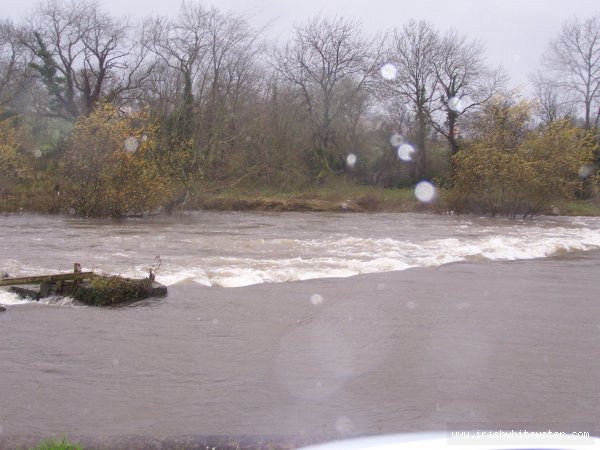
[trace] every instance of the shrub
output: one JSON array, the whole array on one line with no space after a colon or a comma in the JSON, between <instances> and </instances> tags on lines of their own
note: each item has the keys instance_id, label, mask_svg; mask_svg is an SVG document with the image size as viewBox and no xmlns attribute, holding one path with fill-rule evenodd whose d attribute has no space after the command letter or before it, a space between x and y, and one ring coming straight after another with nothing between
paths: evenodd
<instances>
[{"instance_id":1,"label":"shrub","mask_svg":"<svg viewBox=\"0 0 600 450\"><path fill-rule=\"evenodd\" d=\"M592 134L575 127L567 121L561 121L532 132L512 148L496 148L483 141L476 142L459 153L455 157L454 189L450 196L450 207L458 212L470 212L508 215L513 217L531 215L546 209L553 201L576 198L582 191L584 183L580 177L581 169L592 164L596 144Z\"/></svg>"},{"instance_id":2,"label":"shrub","mask_svg":"<svg viewBox=\"0 0 600 450\"><path fill-rule=\"evenodd\" d=\"M100 106L90 115L79 120L76 124L61 163L61 171L65 182L64 193L68 203L67 207L73 207L78 214L85 216L121 216L144 213L152 210L163 204L168 194L168 182L159 175L157 166L149 156L151 147L155 144L153 126L136 126L133 120L122 116L109 104ZM134 118L139 122L143 122L143 115Z\"/></svg>"}]
</instances>

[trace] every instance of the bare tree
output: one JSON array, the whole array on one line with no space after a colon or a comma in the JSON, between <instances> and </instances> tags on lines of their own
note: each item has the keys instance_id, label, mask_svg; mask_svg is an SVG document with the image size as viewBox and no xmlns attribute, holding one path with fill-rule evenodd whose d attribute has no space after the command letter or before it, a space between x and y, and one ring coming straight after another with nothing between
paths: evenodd
<instances>
[{"instance_id":1,"label":"bare tree","mask_svg":"<svg viewBox=\"0 0 600 450\"><path fill-rule=\"evenodd\" d=\"M572 95L575 101L583 106L585 130L598 126L600 117L600 15L596 14L584 20L574 19L566 22L559 33L551 42L549 48L542 61L542 65L546 77L552 80L556 87Z\"/></svg>"},{"instance_id":2,"label":"bare tree","mask_svg":"<svg viewBox=\"0 0 600 450\"><path fill-rule=\"evenodd\" d=\"M312 136L312 156L318 180L331 170L331 164L335 157L333 151L338 142L336 123L343 115L348 107L363 91L368 90L373 79L373 75L381 63L383 51L382 39L378 37L369 39L364 36L359 23L338 18L331 19L316 17L303 26L296 27L295 37L281 50L276 52L277 69L283 78L293 87L297 94L301 98Z\"/></svg>"},{"instance_id":3,"label":"bare tree","mask_svg":"<svg viewBox=\"0 0 600 450\"><path fill-rule=\"evenodd\" d=\"M29 23L29 36L26 42L36 59L32 65L52 100L46 114L73 120L92 111L100 99L115 101L123 94L137 87L140 80L147 76L148 68L143 66L144 53L136 50L137 44L130 39L130 24L125 20L119 20L103 12L97 2L85 0L74 0L68 3L63 3L56 0L48 0Z\"/></svg>"},{"instance_id":4,"label":"bare tree","mask_svg":"<svg viewBox=\"0 0 600 450\"><path fill-rule=\"evenodd\" d=\"M569 93L562 89L552 80L548 79L542 74L538 72L530 77L532 83L535 89L536 102L534 109L536 115L542 122L547 125L553 122L575 116L575 101L570 97Z\"/></svg>"},{"instance_id":5,"label":"bare tree","mask_svg":"<svg viewBox=\"0 0 600 450\"><path fill-rule=\"evenodd\" d=\"M506 75L502 69L491 69L486 66L484 59L484 48L479 42L468 40L466 36L458 34L455 30L449 30L440 41L435 56L432 61L437 81L438 101L437 107L431 110L431 123L435 130L447 139L451 150L451 154L455 155L460 149L458 127L460 118L466 113L483 105L495 95L502 91L506 80Z\"/></svg>"},{"instance_id":6,"label":"bare tree","mask_svg":"<svg viewBox=\"0 0 600 450\"><path fill-rule=\"evenodd\" d=\"M435 98L437 82L433 62L438 46L438 35L431 25L424 21L417 22L412 20L405 25L401 31L395 30L389 57L390 62L396 70L395 76L390 76L384 87L384 97L393 103L404 102L409 105L414 115L416 133L416 160L413 173L413 183L427 177L427 161L426 150L431 105Z\"/></svg>"},{"instance_id":7,"label":"bare tree","mask_svg":"<svg viewBox=\"0 0 600 450\"><path fill-rule=\"evenodd\" d=\"M214 8L206 10L202 5L183 2L176 20L157 18L147 20L145 44L156 58L155 70L149 81L147 98L161 121L162 151L158 156L177 178L181 187L181 195L177 202L184 203L189 195L198 190L199 178L218 179L225 175L230 159L227 155L236 149L236 145L248 121L244 119L250 99L262 83L258 61L262 48L259 38L261 32L251 28L244 16L222 12ZM183 149L178 153L171 150L176 148Z\"/></svg>"},{"instance_id":8,"label":"bare tree","mask_svg":"<svg viewBox=\"0 0 600 450\"><path fill-rule=\"evenodd\" d=\"M177 125L174 131L181 134L183 138L189 137L191 133L195 92L201 91L206 82L205 67L210 56L210 49L208 27L208 18L209 12L199 5L182 4L176 21L169 21L163 18L151 19L146 27L146 44L158 59L158 70L152 80L152 89L155 95L162 97L171 103L171 108L177 111Z\"/></svg>"},{"instance_id":9,"label":"bare tree","mask_svg":"<svg viewBox=\"0 0 600 450\"><path fill-rule=\"evenodd\" d=\"M0 108L10 104L22 93L30 80L29 75L29 71L30 55L23 43L20 35L20 31L9 21L0 21Z\"/></svg>"}]
</instances>

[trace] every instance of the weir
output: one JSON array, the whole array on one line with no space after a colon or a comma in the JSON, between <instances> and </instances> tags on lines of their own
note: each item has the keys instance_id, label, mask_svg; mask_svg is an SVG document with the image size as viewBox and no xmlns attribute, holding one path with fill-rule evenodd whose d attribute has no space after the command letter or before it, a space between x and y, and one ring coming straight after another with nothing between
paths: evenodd
<instances>
[{"instance_id":1,"label":"weir","mask_svg":"<svg viewBox=\"0 0 600 450\"><path fill-rule=\"evenodd\" d=\"M151 273L149 278L140 280L124 278L119 276L99 275L91 271L82 272L80 263L74 263L74 269L72 273L65 273L35 276L8 278L0 279L0 286L10 286L10 291L24 298L30 298L36 300L54 295L71 296L87 304L98 306L104 306L140 300L150 297L161 297L167 295L167 287L154 281L154 274Z\"/></svg>"},{"instance_id":2,"label":"weir","mask_svg":"<svg viewBox=\"0 0 600 450\"><path fill-rule=\"evenodd\" d=\"M0 287L5 286L51 283L57 283L61 281L75 281L89 279L95 276L94 272L82 272L81 269L80 264L75 263L73 273L67 273L33 276L9 278L0 279Z\"/></svg>"}]
</instances>

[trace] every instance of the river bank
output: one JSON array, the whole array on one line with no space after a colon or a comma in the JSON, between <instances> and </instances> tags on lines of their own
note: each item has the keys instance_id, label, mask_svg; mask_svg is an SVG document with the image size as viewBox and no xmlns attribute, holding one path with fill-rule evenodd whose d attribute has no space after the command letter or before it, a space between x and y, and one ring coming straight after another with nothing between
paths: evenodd
<instances>
[{"instance_id":1,"label":"river bank","mask_svg":"<svg viewBox=\"0 0 600 450\"><path fill-rule=\"evenodd\" d=\"M448 429L449 424L497 426L511 422L530 427L584 424L592 434L600 427L599 361L588 356L600 352L600 305L597 301L600 253L596 251L530 261L462 263L403 271L227 289L203 287L188 281L171 286L169 297L140 307L112 310L30 304L13 306L0 319L0 396L4 402L0 414L0 448L15 448L20 443L60 435L94 447L139 448L160 442L163 448L199 448L207 442L224 444L243 435L248 442L289 442L294 445L349 436Z\"/></svg>"},{"instance_id":2,"label":"river bank","mask_svg":"<svg viewBox=\"0 0 600 450\"><path fill-rule=\"evenodd\" d=\"M236 186L220 189L208 189L204 192L188 199L182 209L189 211L255 211L278 212L346 212L369 213L385 212L394 213L420 213L424 212L447 213L451 210L446 205L447 192L440 190L431 202L422 202L416 198L414 190L409 188L397 189L360 185L340 179L335 179L321 186L312 186L302 189L279 191L252 185ZM60 195L31 195L27 192L15 193L0 193L0 213L21 212L55 213L60 212L70 214L69 206L61 203ZM537 215L592 216L600 216L600 197L590 199L554 202Z\"/></svg>"},{"instance_id":3,"label":"river bank","mask_svg":"<svg viewBox=\"0 0 600 450\"><path fill-rule=\"evenodd\" d=\"M326 191L319 193L315 191L306 193L278 193L258 191L253 193L236 191L205 194L193 200L185 208L190 210L233 211L308 212L347 212L370 213L384 212L393 213L419 213L428 212L446 214L450 212L444 198L446 194L442 192L432 202L422 202L417 199L412 189L398 189L394 190L378 188L366 188L347 191ZM600 216L600 198L583 200L557 201L535 215L590 216L595 217Z\"/></svg>"}]
</instances>

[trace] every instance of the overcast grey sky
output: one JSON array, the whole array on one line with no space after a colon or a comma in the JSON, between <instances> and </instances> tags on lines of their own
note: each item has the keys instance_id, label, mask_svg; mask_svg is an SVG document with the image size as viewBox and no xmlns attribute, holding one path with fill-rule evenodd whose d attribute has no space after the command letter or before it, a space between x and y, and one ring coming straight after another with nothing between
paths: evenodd
<instances>
[{"instance_id":1,"label":"overcast grey sky","mask_svg":"<svg viewBox=\"0 0 600 450\"><path fill-rule=\"evenodd\" d=\"M453 27L473 38L479 39L486 46L488 62L493 66L502 65L510 75L512 87L523 86L527 89L528 75L538 67L542 55L549 41L559 30L565 20L576 16L582 18L600 12L600 0L371 0L340 0L330 1L308 0L222 0L218 1L202 1L206 5L214 5L220 9L248 13L257 27L272 22L267 33L269 37L284 40L290 36L294 25L320 13L330 16L336 15L361 20L367 32L372 33L402 26L409 19L426 19L442 30ZM156 0L101 0L101 4L113 14L140 17L155 14L175 16L179 8L180 1ZM30 13L39 1L33 0L3 0L1 16L18 21Z\"/></svg>"}]
</instances>

